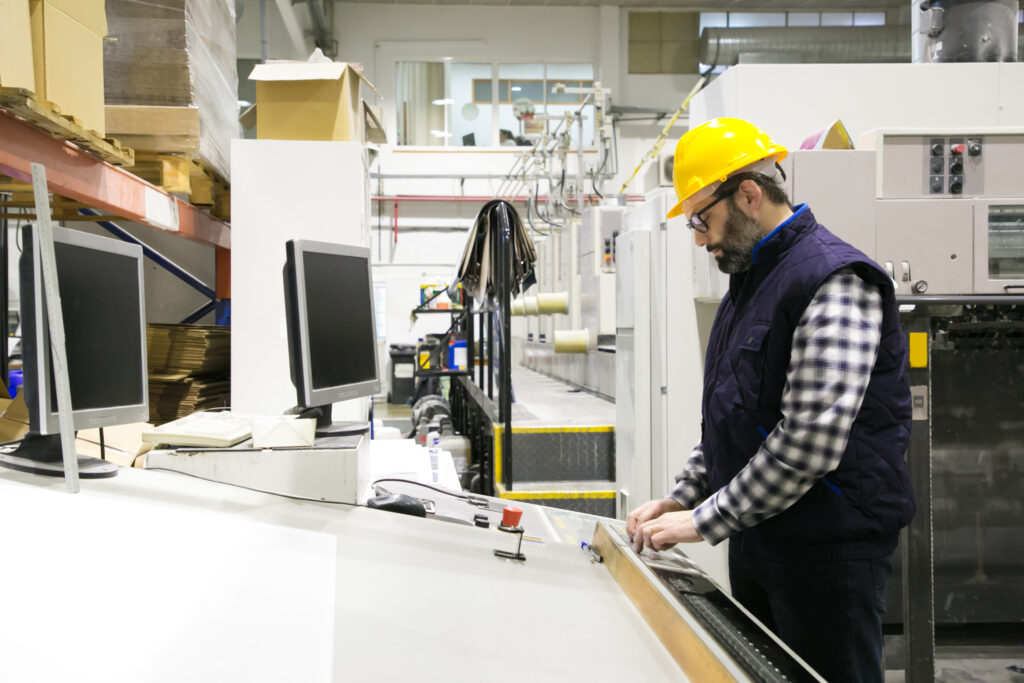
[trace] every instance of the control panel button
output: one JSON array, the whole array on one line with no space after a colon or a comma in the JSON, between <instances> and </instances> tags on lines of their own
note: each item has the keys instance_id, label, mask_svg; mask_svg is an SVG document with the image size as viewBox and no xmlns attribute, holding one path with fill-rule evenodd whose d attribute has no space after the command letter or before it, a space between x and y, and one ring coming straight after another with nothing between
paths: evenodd
<instances>
[{"instance_id":1,"label":"control panel button","mask_svg":"<svg viewBox=\"0 0 1024 683\"><path fill-rule=\"evenodd\" d=\"M930 166L931 174L935 175L944 173L945 160L944 157L934 157L931 159Z\"/></svg>"},{"instance_id":2,"label":"control panel button","mask_svg":"<svg viewBox=\"0 0 1024 683\"><path fill-rule=\"evenodd\" d=\"M949 189L950 193L955 194L962 194L963 190L963 180L962 176L951 176L950 181Z\"/></svg>"},{"instance_id":3,"label":"control panel button","mask_svg":"<svg viewBox=\"0 0 1024 683\"><path fill-rule=\"evenodd\" d=\"M931 194L940 194L944 192L944 177L940 175L938 176L931 176L929 182L929 186Z\"/></svg>"},{"instance_id":4,"label":"control panel button","mask_svg":"<svg viewBox=\"0 0 1024 683\"><path fill-rule=\"evenodd\" d=\"M963 173L963 168L964 166L962 158L953 158L950 163L950 174L955 175L959 175Z\"/></svg>"},{"instance_id":5,"label":"control panel button","mask_svg":"<svg viewBox=\"0 0 1024 683\"><path fill-rule=\"evenodd\" d=\"M980 156L982 152L982 143L980 139L969 139L967 145L967 149L969 156Z\"/></svg>"},{"instance_id":6,"label":"control panel button","mask_svg":"<svg viewBox=\"0 0 1024 683\"><path fill-rule=\"evenodd\" d=\"M951 154L958 156L963 155L966 150L966 144L962 143L951 144L950 148Z\"/></svg>"},{"instance_id":7,"label":"control panel button","mask_svg":"<svg viewBox=\"0 0 1024 683\"><path fill-rule=\"evenodd\" d=\"M942 143L933 143L931 146L931 152L932 156L940 157L945 155L945 145Z\"/></svg>"}]
</instances>

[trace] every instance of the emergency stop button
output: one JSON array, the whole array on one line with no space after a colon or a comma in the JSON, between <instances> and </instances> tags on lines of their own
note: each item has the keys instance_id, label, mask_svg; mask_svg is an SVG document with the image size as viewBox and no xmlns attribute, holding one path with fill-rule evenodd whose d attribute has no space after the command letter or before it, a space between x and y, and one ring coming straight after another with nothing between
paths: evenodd
<instances>
[{"instance_id":1,"label":"emergency stop button","mask_svg":"<svg viewBox=\"0 0 1024 683\"><path fill-rule=\"evenodd\" d=\"M950 146L951 153L954 155L963 155L966 150L966 145L962 143L957 143Z\"/></svg>"}]
</instances>

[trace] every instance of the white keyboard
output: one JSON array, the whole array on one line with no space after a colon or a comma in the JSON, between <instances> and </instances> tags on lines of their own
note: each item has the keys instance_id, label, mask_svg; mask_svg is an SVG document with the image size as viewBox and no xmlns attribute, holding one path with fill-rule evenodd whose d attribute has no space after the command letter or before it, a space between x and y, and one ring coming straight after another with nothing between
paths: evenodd
<instances>
[{"instance_id":1,"label":"white keyboard","mask_svg":"<svg viewBox=\"0 0 1024 683\"><path fill-rule=\"evenodd\" d=\"M142 440L149 443L178 446L217 447L230 447L250 437L252 433L252 420L226 411L198 412L149 430L142 433Z\"/></svg>"}]
</instances>

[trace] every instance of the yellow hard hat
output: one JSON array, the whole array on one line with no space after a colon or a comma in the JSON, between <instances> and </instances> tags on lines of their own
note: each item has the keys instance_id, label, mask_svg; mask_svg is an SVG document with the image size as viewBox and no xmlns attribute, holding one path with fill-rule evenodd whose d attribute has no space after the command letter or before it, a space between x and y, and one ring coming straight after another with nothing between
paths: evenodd
<instances>
[{"instance_id":1,"label":"yellow hard hat","mask_svg":"<svg viewBox=\"0 0 1024 683\"><path fill-rule=\"evenodd\" d=\"M673 182L679 202L667 214L668 218L679 216L703 199L709 197L720 184L733 174L747 170L759 170L757 162L766 162L769 167L787 157L788 150L771 139L763 130L744 120L733 118L718 118L702 124L684 134L677 144L673 164Z\"/></svg>"}]
</instances>

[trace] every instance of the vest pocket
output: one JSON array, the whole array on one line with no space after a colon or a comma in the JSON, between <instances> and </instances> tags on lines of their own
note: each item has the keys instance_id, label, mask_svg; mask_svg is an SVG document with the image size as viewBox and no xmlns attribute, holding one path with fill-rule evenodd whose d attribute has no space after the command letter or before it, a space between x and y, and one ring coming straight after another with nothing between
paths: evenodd
<instances>
[{"instance_id":1,"label":"vest pocket","mask_svg":"<svg viewBox=\"0 0 1024 683\"><path fill-rule=\"evenodd\" d=\"M753 411L757 409L762 390L766 360L765 346L770 328L770 324L756 324L742 331L738 338L738 342L731 359L732 369L736 379L738 402L747 410Z\"/></svg>"}]
</instances>

